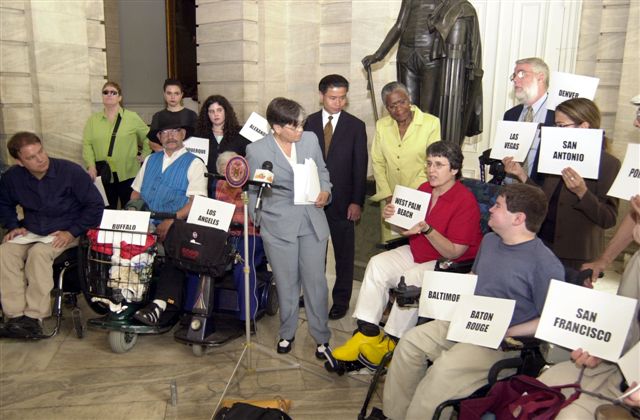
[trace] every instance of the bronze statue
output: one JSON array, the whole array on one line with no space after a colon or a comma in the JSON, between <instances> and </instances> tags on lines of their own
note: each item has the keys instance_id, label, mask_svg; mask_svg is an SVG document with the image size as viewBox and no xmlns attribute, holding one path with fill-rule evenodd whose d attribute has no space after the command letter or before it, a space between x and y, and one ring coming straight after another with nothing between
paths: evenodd
<instances>
[{"instance_id":1,"label":"bronze statue","mask_svg":"<svg viewBox=\"0 0 640 420\"><path fill-rule=\"evenodd\" d=\"M442 139L462 144L465 136L472 136L482 132L482 58L478 19L474 7L466 0L403 0L397 20L376 52L363 58L362 62L366 69L372 64L383 59L395 44L399 41L397 57L397 79L407 86L413 103L417 105L423 110L439 117L441 121Z\"/></svg>"}]
</instances>

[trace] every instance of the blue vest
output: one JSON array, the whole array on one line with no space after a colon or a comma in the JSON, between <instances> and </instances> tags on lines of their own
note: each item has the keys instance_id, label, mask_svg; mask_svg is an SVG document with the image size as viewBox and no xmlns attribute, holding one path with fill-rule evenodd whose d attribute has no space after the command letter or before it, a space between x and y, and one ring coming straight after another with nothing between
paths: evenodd
<instances>
[{"instance_id":1,"label":"blue vest","mask_svg":"<svg viewBox=\"0 0 640 420\"><path fill-rule=\"evenodd\" d=\"M152 211L173 213L185 206L188 201L186 194L189 182L187 175L189 167L196 156L189 152L182 155L167 168L163 174L162 169L162 165L164 152L160 151L153 154L148 158L145 169L141 190L141 197Z\"/></svg>"}]
</instances>

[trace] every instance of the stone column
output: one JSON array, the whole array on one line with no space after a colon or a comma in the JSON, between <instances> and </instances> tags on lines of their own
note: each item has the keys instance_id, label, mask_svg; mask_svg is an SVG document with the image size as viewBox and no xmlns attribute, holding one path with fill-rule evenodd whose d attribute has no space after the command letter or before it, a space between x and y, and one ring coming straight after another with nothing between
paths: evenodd
<instances>
[{"instance_id":1,"label":"stone column","mask_svg":"<svg viewBox=\"0 0 640 420\"><path fill-rule=\"evenodd\" d=\"M0 34L0 69L2 137L6 139L18 131L34 131L41 136L50 155L81 162L82 129L91 112L92 103L101 103L100 91L106 72L105 47L102 0L80 0L69 2L55 2L44 0L9 1L0 2L1 29Z\"/></svg>"}]
</instances>

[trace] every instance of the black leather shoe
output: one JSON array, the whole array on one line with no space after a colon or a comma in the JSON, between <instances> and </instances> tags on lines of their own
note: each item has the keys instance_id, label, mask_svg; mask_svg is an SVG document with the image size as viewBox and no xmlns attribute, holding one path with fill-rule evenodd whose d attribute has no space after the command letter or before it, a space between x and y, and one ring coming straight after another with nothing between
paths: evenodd
<instances>
[{"instance_id":1,"label":"black leather shoe","mask_svg":"<svg viewBox=\"0 0 640 420\"><path fill-rule=\"evenodd\" d=\"M304 296L300 296L299 299L299 308L303 308L305 307Z\"/></svg>"},{"instance_id":2,"label":"black leather shoe","mask_svg":"<svg viewBox=\"0 0 640 420\"><path fill-rule=\"evenodd\" d=\"M281 339L280 339L277 345L277 352L281 354L285 354L290 352L292 348L292 344L295 339L295 337L289 340Z\"/></svg>"},{"instance_id":3,"label":"black leather shoe","mask_svg":"<svg viewBox=\"0 0 640 420\"><path fill-rule=\"evenodd\" d=\"M329 319L333 320L337 320L343 318L346 314L348 310L348 307L339 306L337 305L333 305L330 310L328 316Z\"/></svg>"}]
</instances>

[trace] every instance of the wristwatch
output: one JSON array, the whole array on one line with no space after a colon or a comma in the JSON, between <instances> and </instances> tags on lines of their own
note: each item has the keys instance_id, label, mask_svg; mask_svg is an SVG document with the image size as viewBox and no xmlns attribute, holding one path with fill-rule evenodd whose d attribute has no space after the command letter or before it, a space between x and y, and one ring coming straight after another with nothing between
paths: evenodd
<instances>
[{"instance_id":1,"label":"wristwatch","mask_svg":"<svg viewBox=\"0 0 640 420\"><path fill-rule=\"evenodd\" d=\"M421 230L422 233L426 236L427 236L433 231L433 227L429 225L426 226L428 226L426 230Z\"/></svg>"}]
</instances>

